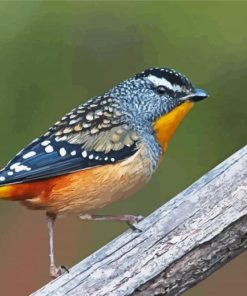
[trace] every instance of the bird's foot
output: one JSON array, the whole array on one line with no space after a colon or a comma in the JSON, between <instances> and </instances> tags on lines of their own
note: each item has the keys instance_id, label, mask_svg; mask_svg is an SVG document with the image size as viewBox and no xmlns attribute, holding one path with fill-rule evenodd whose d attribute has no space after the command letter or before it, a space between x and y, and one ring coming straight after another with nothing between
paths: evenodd
<instances>
[{"instance_id":1,"label":"bird's foot","mask_svg":"<svg viewBox=\"0 0 247 296\"><path fill-rule=\"evenodd\" d=\"M139 222L145 217L138 215L139 216L131 215L96 215L86 214L82 214L78 217L83 220L87 220L104 221L123 221L127 223L128 225L132 230L141 232L142 231L141 229L137 227L138 222Z\"/></svg>"},{"instance_id":2,"label":"bird's foot","mask_svg":"<svg viewBox=\"0 0 247 296\"><path fill-rule=\"evenodd\" d=\"M136 216L132 215L122 215L124 216L128 219L126 221L128 225L133 231L143 232L142 231L138 226L137 226L140 221L144 219L144 217L140 215Z\"/></svg>"},{"instance_id":3,"label":"bird's foot","mask_svg":"<svg viewBox=\"0 0 247 296\"><path fill-rule=\"evenodd\" d=\"M54 266L56 265L51 265L50 268L50 276L54 279L66 273L69 273L69 269L65 266L62 265L58 267Z\"/></svg>"}]
</instances>

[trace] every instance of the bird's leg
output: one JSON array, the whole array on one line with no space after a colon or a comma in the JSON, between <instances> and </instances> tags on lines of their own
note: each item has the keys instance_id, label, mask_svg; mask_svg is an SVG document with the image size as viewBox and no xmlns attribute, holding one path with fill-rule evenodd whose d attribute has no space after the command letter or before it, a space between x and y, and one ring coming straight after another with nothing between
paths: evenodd
<instances>
[{"instance_id":1,"label":"bird's leg","mask_svg":"<svg viewBox=\"0 0 247 296\"><path fill-rule=\"evenodd\" d=\"M56 215L51 213L47 213L48 230L49 234L49 246L50 254L49 252L50 266L50 274L52 278L56 278L66 272L68 272L68 270L66 267L62 266L61 266L57 268L55 264L54 253L54 224L56 219Z\"/></svg>"},{"instance_id":2,"label":"bird's leg","mask_svg":"<svg viewBox=\"0 0 247 296\"><path fill-rule=\"evenodd\" d=\"M80 219L85 220L106 221L123 221L127 223L129 227L133 230L141 231L142 230L137 227L138 222L142 220L144 218L143 216L125 215L96 215L86 214L83 214L79 215Z\"/></svg>"}]
</instances>

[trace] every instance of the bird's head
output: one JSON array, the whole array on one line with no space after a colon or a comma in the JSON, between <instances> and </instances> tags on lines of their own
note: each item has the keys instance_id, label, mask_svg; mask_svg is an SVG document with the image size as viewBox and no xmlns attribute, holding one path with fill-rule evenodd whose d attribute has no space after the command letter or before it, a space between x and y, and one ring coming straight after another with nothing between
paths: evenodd
<instances>
[{"instance_id":1,"label":"bird's head","mask_svg":"<svg viewBox=\"0 0 247 296\"><path fill-rule=\"evenodd\" d=\"M180 73L172 69L166 68L150 68L123 82L112 90L116 92L118 97L121 97L125 110L134 117L143 119L151 124L164 151L169 140L179 124L184 117L192 107L194 103L202 100L208 97L208 95L204 90L195 88L187 77Z\"/></svg>"}]
</instances>

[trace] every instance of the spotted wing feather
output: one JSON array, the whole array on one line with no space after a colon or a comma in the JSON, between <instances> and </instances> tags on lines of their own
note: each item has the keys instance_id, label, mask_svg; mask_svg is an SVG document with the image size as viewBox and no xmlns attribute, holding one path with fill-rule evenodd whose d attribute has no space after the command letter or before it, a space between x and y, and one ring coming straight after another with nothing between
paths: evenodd
<instances>
[{"instance_id":1,"label":"spotted wing feather","mask_svg":"<svg viewBox=\"0 0 247 296\"><path fill-rule=\"evenodd\" d=\"M7 184L24 182L48 178L98 166L116 162L127 158L134 154L138 147L139 138L136 132L132 130L125 123L124 117L120 111L120 107L115 99L110 97L97 97L93 99L73 110L64 117L58 122L45 134L22 150L0 173L0 186Z\"/></svg>"}]
</instances>

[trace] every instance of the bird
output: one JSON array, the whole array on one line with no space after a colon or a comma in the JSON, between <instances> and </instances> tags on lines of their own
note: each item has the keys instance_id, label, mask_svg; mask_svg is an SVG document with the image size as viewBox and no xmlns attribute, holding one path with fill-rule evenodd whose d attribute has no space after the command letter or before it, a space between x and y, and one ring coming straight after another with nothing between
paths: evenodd
<instances>
[{"instance_id":1,"label":"bird","mask_svg":"<svg viewBox=\"0 0 247 296\"><path fill-rule=\"evenodd\" d=\"M143 216L125 215L96 215L95 211L117 201L130 196L137 191L149 181L164 157L169 141L180 123L196 102L206 99L208 95L206 91L194 87L187 77L174 69L162 67L156 67L147 69L125 80L104 93L91 99L75 108L63 117L43 134L28 145L15 156L0 172L0 199L8 201L18 201L28 208L36 210L45 210L47 219L49 238L49 270L52 278L56 278L68 270L63 266L57 267L55 263L53 238L54 234L54 224L57 216L63 216L69 214L75 214L83 220L106 220L125 221L133 230L139 230L138 223Z\"/></svg>"}]
</instances>

